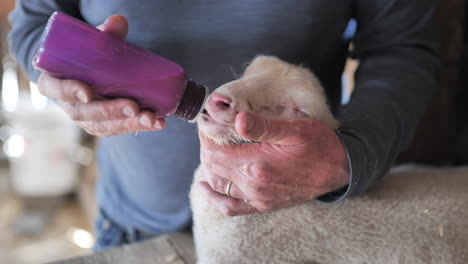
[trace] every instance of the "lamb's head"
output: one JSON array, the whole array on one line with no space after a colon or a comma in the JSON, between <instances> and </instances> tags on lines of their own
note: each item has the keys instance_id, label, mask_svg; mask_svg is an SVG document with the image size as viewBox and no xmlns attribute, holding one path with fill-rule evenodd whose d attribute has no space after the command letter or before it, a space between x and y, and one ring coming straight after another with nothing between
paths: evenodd
<instances>
[{"instance_id":1,"label":"lamb's head","mask_svg":"<svg viewBox=\"0 0 468 264\"><path fill-rule=\"evenodd\" d=\"M240 111L255 112L263 116L287 118L315 118L334 128L338 127L338 123L329 110L323 89L315 76L307 69L283 61L275 57L267 56L258 56L249 65L241 78L223 85L216 89L207 100L204 113L198 118L198 126L203 134L218 144L250 142L238 135L234 128L235 117Z\"/></svg>"}]
</instances>

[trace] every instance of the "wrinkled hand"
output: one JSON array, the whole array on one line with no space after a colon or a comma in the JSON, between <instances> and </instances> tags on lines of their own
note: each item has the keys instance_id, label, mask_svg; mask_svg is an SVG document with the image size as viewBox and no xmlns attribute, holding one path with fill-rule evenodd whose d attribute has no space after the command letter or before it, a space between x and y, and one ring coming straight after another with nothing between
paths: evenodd
<instances>
[{"instance_id":1,"label":"wrinkled hand","mask_svg":"<svg viewBox=\"0 0 468 264\"><path fill-rule=\"evenodd\" d=\"M61 80L42 73L38 80L38 88L41 93L49 98L56 99L58 104L68 115L73 120L90 134L98 136L109 136L121 134L131 133L139 131L150 131L163 129L165 125L164 119L155 118L154 114L149 111L140 111L137 103L132 100L123 98L117 99L104 99L94 95L92 88L82 82L74 80ZM125 17L118 15L113 15L97 28L103 31L122 39L126 37L128 30L128 24Z\"/></svg>"},{"instance_id":2,"label":"wrinkled hand","mask_svg":"<svg viewBox=\"0 0 468 264\"><path fill-rule=\"evenodd\" d=\"M256 141L256 143L238 144L233 144L221 146L215 144L200 132L201 146L201 160L206 169L205 172L208 182L200 182L201 187L210 203L226 215L231 216L248 214L269 211L294 205L314 199L321 195L338 189L349 184L349 173L347 155L340 140L333 130L319 121L304 118L290 119L265 118L253 113L241 112L236 117L235 123L236 131L244 138ZM225 196L225 188L229 180L233 181L230 193L232 198Z\"/></svg>"}]
</instances>

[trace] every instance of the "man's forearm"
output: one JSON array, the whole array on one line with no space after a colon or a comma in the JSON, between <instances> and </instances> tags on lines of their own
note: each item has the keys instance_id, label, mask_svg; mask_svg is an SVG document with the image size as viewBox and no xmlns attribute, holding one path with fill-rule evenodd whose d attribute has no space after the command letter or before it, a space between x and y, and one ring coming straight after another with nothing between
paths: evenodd
<instances>
[{"instance_id":1,"label":"man's forearm","mask_svg":"<svg viewBox=\"0 0 468 264\"><path fill-rule=\"evenodd\" d=\"M436 65L435 58L430 54L422 54L427 51L408 50L400 54L390 55L386 58L372 59L362 66L369 75L361 80L359 90L350 104L342 109L340 117L343 126L338 131L346 147L351 159L353 183L356 186L351 186L350 195L362 193L377 179L387 172L399 153L405 149L410 143L417 124L435 88ZM426 71L414 66L415 64L430 65ZM413 59L407 59L413 56Z\"/></svg>"},{"instance_id":2,"label":"man's forearm","mask_svg":"<svg viewBox=\"0 0 468 264\"><path fill-rule=\"evenodd\" d=\"M347 189L343 189L338 195L322 197L324 201L341 199L346 191L346 196L360 194L366 191L375 181L386 173L397 157L410 143L418 121L421 117L436 87L436 81L438 62L436 55L436 43L433 32L432 17L434 1L420 0L406 1L400 0L378 1L372 4L365 0L357 2L356 18L358 22L358 30L355 40L355 56L361 61L356 76L356 83L350 103L340 110L339 116L342 126L338 129L338 133L349 155L351 172L351 182Z\"/></svg>"}]
</instances>

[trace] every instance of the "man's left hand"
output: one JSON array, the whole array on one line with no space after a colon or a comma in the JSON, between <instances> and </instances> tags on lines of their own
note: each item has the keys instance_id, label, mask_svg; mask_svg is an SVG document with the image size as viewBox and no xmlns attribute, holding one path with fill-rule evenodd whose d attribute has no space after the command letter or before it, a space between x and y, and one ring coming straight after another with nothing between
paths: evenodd
<instances>
[{"instance_id":1,"label":"man's left hand","mask_svg":"<svg viewBox=\"0 0 468 264\"><path fill-rule=\"evenodd\" d=\"M236 116L235 127L240 136L256 142L243 144L216 145L212 140L199 133L201 144L201 160L206 169L205 174L209 182L200 182L207 199L224 214L229 216L242 215L271 211L277 209L291 206L314 199L319 196L338 189L349 184L349 172L347 156L344 147L334 130L317 120L306 118L283 119L277 118L265 118L253 113L241 112ZM231 197L226 196L225 192L228 181L232 181L229 193Z\"/></svg>"}]
</instances>

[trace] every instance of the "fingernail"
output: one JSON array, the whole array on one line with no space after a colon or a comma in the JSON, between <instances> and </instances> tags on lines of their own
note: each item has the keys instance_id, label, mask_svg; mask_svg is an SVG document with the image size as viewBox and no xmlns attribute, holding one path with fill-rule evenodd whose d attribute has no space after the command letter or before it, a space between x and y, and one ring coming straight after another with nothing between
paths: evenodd
<instances>
[{"instance_id":1,"label":"fingernail","mask_svg":"<svg viewBox=\"0 0 468 264\"><path fill-rule=\"evenodd\" d=\"M103 23L105 25L108 23L109 19L108 17Z\"/></svg>"},{"instance_id":2,"label":"fingernail","mask_svg":"<svg viewBox=\"0 0 468 264\"><path fill-rule=\"evenodd\" d=\"M88 100L84 92L82 91L78 91L76 94L76 98L80 101L84 103L87 103L88 101Z\"/></svg>"},{"instance_id":3,"label":"fingernail","mask_svg":"<svg viewBox=\"0 0 468 264\"><path fill-rule=\"evenodd\" d=\"M123 108L122 111L123 115L125 115L127 117L134 117L136 113L134 111L130 106L127 106Z\"/></svg>"},{"instance_id":4,"label":"fingernail","mask_svg":"<svg viewBox=\"0 0 468 264\"><path fill-rule=\"evenodd\" d=\"M147 127L151 127L151 123L149 118L147 116L143 116L139 119L139 123L143 126Z\"/></svg>"},{"instance_id":5,"label":"fingernail","mask_svg":"<svg viewBox=\"0 0 468 264\"><path fill-rule=\"evenodd\" d=\"M154 128L158 129L162 129L162 123L158 121L156 121L154 125Z\"/></svg>"}]
</instances>

